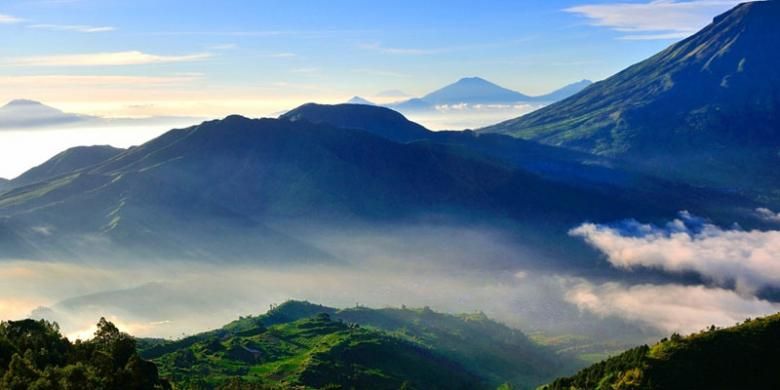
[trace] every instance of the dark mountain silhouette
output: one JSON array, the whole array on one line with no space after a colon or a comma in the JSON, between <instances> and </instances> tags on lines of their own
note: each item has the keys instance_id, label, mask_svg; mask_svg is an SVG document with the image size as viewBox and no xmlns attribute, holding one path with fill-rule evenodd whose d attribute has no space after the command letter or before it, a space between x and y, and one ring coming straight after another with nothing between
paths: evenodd
<instances>
[{"instance_id":1,"label":"dark mountain silhouette","mask_svg":"<svg viewBox=\"0 0 780 390\"><path fill-rule=\"evenodd\" d=\"M499 134L485 134L472 131L431 131L407 119L402 115L387 108L358 105L327 105L307 104L291 111L280 118L290 120L323 123L341 128L363 130L387 139L404 143L413 142L418 145L435 145L446 148L452 152L488 160L494 163L534 173L547 179L578 187L607 189L626 198L664 205L675 205L681 209L695 210L707 208L707 215L713 214L711 208L723 211L733 206L723 207L724 203L735 203L744 202L718 193L702 191L626 169L616 168L610 159L563 148L550 146Z\"/></svg>"},{"instance_id":2,"label":"dark mountain silhouette","mask_svg":"<svg viewBox=\"0 0 780 390\"><path fill-rule=\"evenodd\" d=\"M422 126L407 119L400 113L386 108L361 104L322 105L311 103L299 107L284 114L279 118L294 122L303 120L313 123L323 123L342 128L368 131L384 138L399 142L407 142L427 138L431 132Z\"/></svg>"},{"instance_id":3,"label":"dark mountain silhouette","mask_svg":"<svg viewBox=\"0 0 780 390\"><path fill-rule=\"evenodd\" d=\"M542 235L548 229L558 230L563 236L571 225L589 219L610 220L640 213L660 212L658 205L617 198L608 189L574 185L544 178L457 147L428 142L400 144L361 130L340 129L329 125L283 119L250 120L236 115L185 129L173 130L158 138L91 167L8 191L0 196L0 221L6 242L18 251L31 248L30 258L56 254L65 257L101 256L126 257L192 257L212 259L327 259L325 255L286 234L269 227L266 220L305 220L312 225L318 221L331 227L338 221L402 221L428 215L444 215L461 219L505 218Z\"/></svg>"},{"instance_id":4,"label":"dark mountain silhouette","mask_svg":"<svg viewBox=\"0 0 780 390\"><path fill-rule=\"evenodd\" d=\"M699 33L624 71L570 98L519 118L486 128L483 132L501 133L623 159L656 173L718 187L774 191L780 181L775 169L780 148L780 51L780 1L767 1L742 4L717 18Z\"/></svg>"}]
</instances>

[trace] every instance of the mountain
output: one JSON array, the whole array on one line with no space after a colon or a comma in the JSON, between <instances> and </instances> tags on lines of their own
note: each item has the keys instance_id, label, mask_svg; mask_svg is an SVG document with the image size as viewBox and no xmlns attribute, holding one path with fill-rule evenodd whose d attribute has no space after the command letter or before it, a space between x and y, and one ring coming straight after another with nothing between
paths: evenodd
<instances>
[{"instance_id":1,"label":"mountain","mask_svg":"<svg viewBox=\"0 0 780 390\"><path fill-rule=\"evenodd\" d=\"M745 199L738 199L711 191L704 191L625 169L617 168L610 159L568 149L546 145L498 134L487 134L471 131L431 131L407 119L402 115L384 107L369 107L362 105L327 105L307 104L291 111L281 119L304 120L314 123L322 123L345 129L359 129L396 142L437 145L456 153L471 155L513 168L531 172L546 179L577 187L598 188L620 194L631 202L662 205L674 205L680 209L699 210L707 215L717 215L735 204L744 203Z\"/></svg>"},{"instance_id":2,"label":"mountain","mask_svg":"<svg viewBox=\"0 0 780 390\"><path fill-rule=\"evenodd\" d=\"M265 315L244 317L216 330L174 341L141 341L141 355L158 363L162 375L181 387L197 383L219 386L235 377L246 383L281 383L285 386L301 386L319 388L332 384L348 388L396 389L404 387L426 389L494 389L505 382L521 388L530 388L567 369L567 363L544 348L533 343L522 333L499 324L480 314L456 316L436 313L428 309L377 309L359 308L340 310L308 303L291 301L274 308Z\"/></svg>"},{"instance_id":3,"label":"mountain","mask_svg":"<svg viewBox=\"0 0 780 390\"><path fill-rule=\"evenodd\" d=\"M12 186L18 187L50 179L86 168L107 160L118 155L126 150L105 145L101 146L94 146L76 147L65 150L44 163L29 170L13 180L8 184Z\"/></svg>"},{"instance_id":4,"label":"mountain","mask_svg":"<svg viewBox=\"0 0 780 390\"><path fill-rule=\"evenodd\" d=\"M4 106L0 107L0 130L5 129L54 126L59 125L72 124L87 121L93 119L92 117L66 113L59 110L36 101L19 99L11 101Z\"/></svg>"},{"instance_id":5,"label":"mountain","mask_svg":"<svg viewBox=\"0 0 780 390\"><path fill-rule=\"evenodd\" d=\"M461 78L456 82L426 95L421 98L424 101L434 105L446 105L466 103L469 104L484 104L513 103L531 100L531 97L502 87L479 77Z\"/></svg>"},{"instance_id":6,"label":"mountain","mask_svg":"<svg viewBox=\"0 0 780 390\"><path fill-rule=\"evenodd\" d=\"M307 121L313 123L326 124L340 128L362 130L396 142L407 142L427 138L432 132L422 126L407 119L400 113L386 108L371 105L357 104L324 105L309 103L294 109L282 115L280 119L293 122L300 121Z\"/></svg>"},{"instance_id":7,"label":"mountain","mask_svg":"<svg viewBox=\"0 0 780 390\"><path fill-rule=\"evenodd\" d=\"M6 179L2 178L0 178L0 191L1 193L4 189L9 188L10 181Z\"/></svg>"},{"instance_id":8,"label":"mountain","mask_svg":"<svg viewBox=\"0 0 780 390\"><path fill-rule=\"evenodd\" d=\"M580 92L586 88L593 84L593 82L589 80L581 80L581 81L570 84L563 87L547 94L538 96L534 96L533 100L541 102L556 102L565 99L574 95Z\"/></svg>"},{"instance_id":9,"label":"mountain","mask_svg":"<svg viewBox=\"0 0 780 390\"><path fill-rule=\"evenodd\" d=\"M682 179L696 184L748 191L776 192L780 179L774 168L778 164L780 145L780 58L780 26L776 22L780 16L780 1L763 1L742 4L717 18L703 30L652 57L586 89L577 95L524 116L483 129L483 133L500 133L617 158L660 175Z\"/></svg>"},{"instance_id":10,"label":"mountain","mask_svg":"<svg viewBox=\"0 0 780 390\"><path fill-rule=\"evenodd\" d=\"M371 106L375 105L374 103L370 101L358 96L355 96L346 102L346 104L354 104L367 105L371 105Z\"/></svg>"},{"instance_id":11,"label":"mountain","mask_svg":"<svg viewBox=\"0 0 780 390\"><path fill-rule=\"evenodd\" d=\"M407 97L410 95L405 92L401 90L393 89L391 90L384 90L377 93L376 93L375 97L390 98L400 98Z\"/></svg>"},{"instance_id":12,"label":"mountain","mask_svg":"<svg viewBox=\"0 0 780 390\"><path fill-rule=\"evenodd\" d=\"M420 98L412 98L400 102L387 105L390 108L402 112L413 112L435 110L435 104L424 100Z\"/></svg>"},{"instance_id":13,"label":"mountain","mask_svg":"<svg viewBox=\"0 0 780 390\"><path fill-rule=\"evenodd\" d=\"M233 116L170 132L101 163L3 193L0 198L0 245L10 253L28 258L75 258L111 256L115 258L183 258L271 261L327 260L329 256L306 244L295 231L283 232L271 227L267 221L306 221L306 225L334 226L337 221L346 225L363 222L401 223L425 217L444 216L460 221L500 219L510 221L527 231L524 238L538 246L544 241L531 238L554 232L566 241L569 228L585 220L606 220L653 215L675 215L676 205L655 203L657 199L623 198L624 194L606 187L584 186L548 179L457 146L426 142L397 143L361 130L347 129L284 118L255 120ZM346 105L342 109L371 106Z\"/></svg>"},{"instance_id":14,"label":"mountain","mask_svg":"<svg viewBox=\"0 0 780 390\"><path fill-rule=\"evenodd\" d=\"M642 346L596 364L581 371L572 377L562 378L543 388L548 390L579 389L765 389L780 388L780 379L777 375L777 369L780 359L777 352L780 348L780 314L769 317L747 320L742 324L731 328L721 329L712 328L686 337L675 334L650 347Z\"/></svg>"},{"instance_id":15,"label":"mountain","mask_svg":"<svg viewBox=\"0 0 780 390\"><path fill-rule=\"evenodd\" d=\"M157 368L154 364L139 358L136 348L136 341L130 336L121 332L111 323L102 318L98 324L94 338L88 341L78 341L74 343L61 335L57 324L42 320L38 321L28 319L17 321L0 322L0 388L7 389L133 389L154 390L171 389L170 383L160 379Z\"/></svg>"},{"instance_id":16,"label":"mountain","mask_svg":"<svg viewBox=\"0 0 780 390\"><path fill-rule=\"evenodd\" d=\"M581 91L593 83L587 79L563 87L548 94L537 96L531 96L507 89L484 79L477 77L472 77L461 79L454 83L419 98L414 98L388 105L388 107L403 112L411 112L431 110L440 105L454 105L465 104L474 105L497 104L533 103L552 103L571 96Z\"/></svg>"}]
</instances>

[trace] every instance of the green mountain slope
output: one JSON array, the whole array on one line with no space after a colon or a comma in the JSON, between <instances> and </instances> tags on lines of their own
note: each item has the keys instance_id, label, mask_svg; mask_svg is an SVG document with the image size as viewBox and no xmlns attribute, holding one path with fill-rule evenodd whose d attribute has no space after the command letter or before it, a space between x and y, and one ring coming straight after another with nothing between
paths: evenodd
<instances>
[{"instance_id":1,"label":"green mountain slope","mask_svg":"<svg viewBox=\"0 0 780 390\"><path fill-rule=\"evenodd\" d=\"M742 4L716 19L702 31L648 59L588 88L575 96L522 117L489 127L481 131L506 134L622 159L668 177L676 177L697 183L739 189L773 191L780 180L773 167L779 162L780 139L780 28L777 21L780 17L780 1L767 1Z\"/></svg>"},{"instance_id":2,"label":"green mountain slope","mask_svg":"<svg viewBox=\"0 0 780 390\"><path fill-rule=\"evenodd\" d=\"M549 351L531 342L521 333L489 320L482 315L454 316L435 313L429 310L391 309L376 310L363 308L339 310L303 302L289 302L275 308L265 315L243 318L217 330L171 342L148 341L142 348L142 356L157 362L163 375L178 384L214 386L230 382L232 378L239 377L245 382L269 385L299 385L316 388L334 383L349 388L395 389L403 387L422 389L495 388L505 382L513 383L518 388L530 388L571 367L567 363Z\"/></svg>"},{"instance_id":3,"label":"green mountain slope","mask_svg":"<svg viewBox=\"0 0 780 390\"><path fill-rule=\"evenodd\" d=\"M544 388L548 390L595 389L771 389L780 388L780 379L777 369L780 364L780 314L748 321L735 327L717 330L713 328L687 337L675 335L651 347L644 346L633 349L585 369L571 377L559 379Z\"/></svg>"}]
</instances>

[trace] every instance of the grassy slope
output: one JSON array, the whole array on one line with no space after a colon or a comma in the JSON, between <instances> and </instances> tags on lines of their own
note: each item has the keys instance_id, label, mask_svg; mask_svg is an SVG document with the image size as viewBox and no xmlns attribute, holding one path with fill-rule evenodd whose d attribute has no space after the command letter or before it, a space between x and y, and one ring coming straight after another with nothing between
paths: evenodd
<instances>
[{"instance_id":1,"label":"grassy slope","mask_svg":"<svg viewBox=\"0 0 780 390\"><path fill-rule=\"evenodd\" d=\"M569 389L763 389L780 388L780 378L777 374L777 368L780 364L780 314L750 321L737 326L720 330L712 329L686 337L675 335L670 339L665 339L652 347L641 346L582 370L574 376L557 380L545 388L546 390Z\"/></svg>"},{"instance_id":2,"label":"grassy slope","mask_svg":"<svg viewBox=\"0 0 780 390\"><path fill-rule=\"evenodd\" d=\"M288 302L262 316L241 318L220 329L173 342L146 341L141 354L159 364L162 374L180 385L210 387L228 382L231 378L240 377L245 381L274 386L300 385L317 388L330 384L361 388L399 388L405 383L412 388L436 389L471 388L495 388L503 382L511 382L519 388L530 388L552 378L569 367L553 354L533 343L523 334L489 320L482 315L453 316L436 313L429 310L391 309L376 310L361 308L339 310L302 302Z\"/></svg>"}]
</instances>

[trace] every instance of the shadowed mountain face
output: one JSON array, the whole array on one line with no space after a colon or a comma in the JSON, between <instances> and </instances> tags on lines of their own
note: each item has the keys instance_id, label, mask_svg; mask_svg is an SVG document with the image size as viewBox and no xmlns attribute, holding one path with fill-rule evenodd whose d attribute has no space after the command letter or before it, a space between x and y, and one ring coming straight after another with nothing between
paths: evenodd
<instances>
[{"instance_id":1,"label":"shadowed mountain face","mask_svg":"<svg viewBox=\"0 0 780 390\"><path fill-rule=\"evenodd\" d=\"M124 149L117 148L105 146L99 146L77 147L69 149L55 156L43 164L31 169L13 180L8 185L18 187L50 179L96 165L120 154Z\"/></svg>"},{"instance_id":2,"label":"shadowed mountain face","mask_svg":"<svg viewBox=\"0 0 780 390\"><path fill-rule=\"evenodd\" d=\"M705 191L654 177L632 170L615 167L615 162L608 158L558 147L550 146L505 135L480 133L471 131L430 131L387 108L358 105L326 105L308 104L288 112L282 119L326 124L346 129L359 129L390 140L405 143L414 142L417 146L430 145L446 149L450 152L486 160L499 165L530 172L549 180L580 188L596 188L613 193L616 198L620 198L630 203L656 204L658 209L669 207L690 210L698 210L707 215L715 216L745 200L712 191Z\"/></svg>"},{"instance_id":3,"label":"shadowed mountain face","mask_svg":"<svg viewBox=\"0 0 780 390\"><path fill-rule=\"evenodd\" d=\"M545 102L556 102L565 99L574 95L582 91L586 88L593 84L593 82L589 80L581 80L581 81L570 84L563 87L559 89L544 95L534 97L534 101Z\"/></svg>"},{"instance_id":4,"label":"shadowed mountain face","mask_svg":"<svg viewBox=\"0 0 780 390\"><path fill-rule=\"evenodd\" d=\"M276 219L337 222L350 220L397 221L429 215L443 215L465 219L486 217L511 220L538 231L542 225L562 232L585 219L612 219L633 214L634 205L611 196L607 190L572 186L543 178L485 158L432 143L399 144L363 131L343 129L301 121L265 119L255 120L234 116L171 132L99 164L10 191L0 196L1 223L10 233L5 238L19 247L32 247L31 258L64 253L68 256L104 255L100 248L116 256L151 256L256 258L262 253L282 253L273 249L304 248L300 242L270 229L264 221ZM317 252L310 248L293 253L316 258ZM658 210L657 206L643 204L645 210Z\"/></svg>"},{"instance_id":5,"label":"shadowed mountain face","mask_svg":"<svg viewBox=\"0 0 780 390\"><path fill-rule=\"evenodd\" d=\"M780 108L780 5L777 0L743 4L715 19L713 23L697 34L630 68L568 99L525 116L486 128L484 132L500 133L629 160L648 169L700 183L732 188L761 187L765 190L775 188L779 178L774 172L780 148L780 117L776 114Z\"/></svg>"},{"instance_id":6,"label":"shadowed mountain face","mask_svg":"<svg viewBox=\"0 0 780 390\"><path fill-rule=\"evenodd\" d=\"M36 101L19 99L12 101L0 108L0 130L5 129L52 126L77 123L90 120L90 117L65 113L59 110L45 105Z\"/></svg>"}]
</instances>

